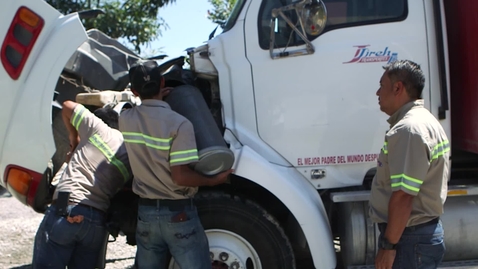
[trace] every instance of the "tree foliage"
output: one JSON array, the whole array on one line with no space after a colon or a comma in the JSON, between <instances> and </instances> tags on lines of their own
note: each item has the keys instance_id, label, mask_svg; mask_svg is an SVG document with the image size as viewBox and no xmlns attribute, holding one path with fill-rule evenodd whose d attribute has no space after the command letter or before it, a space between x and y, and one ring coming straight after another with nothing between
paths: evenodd
<instances>
[{"instance_id":1,"label":"tree foliage","mask_svg":"<svg viewBox=\"0 0 478 269\"><path fill-rule=\"evenodd\" d=\"M51 5L64 14L93 9L101 9L106 13L97 17L98 18L83 19L83 23L86 29L96 28L113 38L124 38L133 45L136 51L140 54L140 46L149 43L158 37L161 33L161 29L168 27L163 19L158 16L158 10L165 5L177 1L175 0L45 0Z\"/></svg>"},{"instance_id":2,"label":"tree foliage","mask_svg":"<svg viewBox=\"0 0 478 269\"><path fill-rule=\"evenodd\" d=\"M215 23L220 24L218 25L224 26L231 12L237 1L238 0L207 0L212 4L213 8L212 10L208 10L208 13L207 18Z\"/></svg>"}]
</instances>

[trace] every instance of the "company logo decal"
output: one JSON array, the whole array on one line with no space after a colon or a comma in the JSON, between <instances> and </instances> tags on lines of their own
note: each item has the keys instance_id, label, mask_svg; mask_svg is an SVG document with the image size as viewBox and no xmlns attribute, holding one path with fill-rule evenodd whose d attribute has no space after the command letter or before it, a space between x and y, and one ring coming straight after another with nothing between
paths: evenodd
<instances>
[{"instance_id":1,"label":"company logo decal","mask_svg":"<svg viewBox=\"0 0 478 269\"><path fill-rule=\"evenodd\" d=\"M355 63L368 63L385 62L390 63L396 61L398 58L398 53L391 51L387 46L382 50L373 50L367 47L371 45L360 45L356 46L353 46L357 48L353 59L347 62L343 62L344 64Z\"/></svg>"}]
</instances>

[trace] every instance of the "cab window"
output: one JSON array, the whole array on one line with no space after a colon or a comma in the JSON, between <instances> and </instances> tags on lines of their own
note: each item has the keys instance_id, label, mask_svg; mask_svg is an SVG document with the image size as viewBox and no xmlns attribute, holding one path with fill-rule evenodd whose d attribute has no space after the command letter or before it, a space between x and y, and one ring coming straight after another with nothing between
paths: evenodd
<instances>
[{"instance_id":1,"label":"cab window","mask_svg":"<svg viewBox=\"0 0 478 269\"><path fill-rule=\"evenodd\" d=\"M326 27L324 32L340 28L399 21L404 20L408 13L406 0L322 0L326 6L328 18ZM272 9L288 5L297 1L289 0L263 0L259 14L259 41L261 49L269 49L271 13ZM294 46L304 44L300 37L296 34L283 18L279 17L275 20L276 25L274 30L275 36L275 48ZM296 10L283 12L294 24L300 27ZM318 37L316 36L308 36L310 41Z\"/></svg>"}]
</instances>

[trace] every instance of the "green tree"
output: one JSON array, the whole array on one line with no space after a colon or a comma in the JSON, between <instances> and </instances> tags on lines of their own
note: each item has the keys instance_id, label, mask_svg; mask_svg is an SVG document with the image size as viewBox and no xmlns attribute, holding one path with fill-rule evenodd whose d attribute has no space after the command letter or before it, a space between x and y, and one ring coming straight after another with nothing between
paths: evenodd
<instances>
[{"instance_id":1,"label":"green tree","mask_svg":"<svg viewBox=\"0 0 478 269\"><path fill-rule=\"evenodd\" d=\"M208 13L207 18L215 23L220 24L218 25L224 26L231 12L237 1L238 0L207 0L212 4L213 8L212 10L208 10Z\"/></svg>"},{"instance_id":2,"label":"green tree","mask_svg":"<svg viewBox=\"0 0 478 269\"><path fill-rule=\"evenodd\" d=\"M167 28L167 25L162 17L158 17L158 10L165 5L177 1L175 0L45 0L51 5L64 14L92 9L101 9L106 13L101 15L96 18L83 19L83 23L86 29L96 28L113 38L124 38L133 45L135 50L140 53L140 46L149 43L161 35L161 29Z\"/></svg>"}]
</instances>

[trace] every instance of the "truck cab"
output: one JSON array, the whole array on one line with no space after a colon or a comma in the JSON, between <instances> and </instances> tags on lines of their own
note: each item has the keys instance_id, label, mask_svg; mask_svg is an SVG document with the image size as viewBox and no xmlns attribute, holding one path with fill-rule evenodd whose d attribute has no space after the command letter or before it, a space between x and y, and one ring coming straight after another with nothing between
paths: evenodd
<instances>
[{"instance_id":1,"label":"truck cab","mask_svg":"<svg viewBox=\"0 0 478 269\"><path fill-rule=\"evenodd\" d=\"M272 163L294 167L318 189L327 189L361 185L366 173L376 166L376 158L383 143L384 132L389 128L386 115L379 110L376 93L384 65L397 59L412 59L420 64L427 77L427 83L423 95L426 105L438 119L442 104L440 75L438 61L445 53L437 48L437 38L433 23L434 9L431 1L382 0L366 1L323 1L326 14L320 34L311 35L304 32L305 41L298 33L302 32L300 14L305 14L307 7L298 5L296 1L265 0L261 1L239 1L224 29L223 33L208 42L207 55L216 69L220 91L227 126L235 133L240 141L249 145L256 151L266 153L268 148L275 152L261 155ZM441 123L451 137L449 111L446 111ZM191 69L201 75L201 66L193 64ZM313 173L325 175L319 179L310 178ZM284 7L296 4L297 8L290 10Z\"/></svg>"},{"instance_id":2,"label":"truck cab","mask_svg":"<svg viewBox=\"0 0 478 269\"><path fill-rule=\"evenodd\" d=\"M218 268L300 268L373 267L377 246L378 230L368 217L368 198L377 158L388 126L386 114L380 112L376 95L384 65L399 59L409 59L419 63L427 78L423 96L426 106L441 123L453 144L452 113L449 104L452 95L447 30L452 28L445 18L456 7L445 0L436 1L424 0L238 0L222 32L205 44L189 51L191 69L182 71L193 77L188 83L200 89L234 157L234 173L227 184L213 188L201 188L196 198L199 214L209 240L212 264ZM60 101L74 98L86 89L124 91L124 86L92 86L90 78L105 73L120 82L133 60L123 61L123 76L103 57L109 53L97 53L99 47L84 44L111 44L105 37L99 38L83 28L77 14L62 15L42 1L9 1L0 13L5 22L0 27L0 36L4 36L1 54L0 85L4 92L0 115L0 168L3 172L1 181L20 201L35 208L43 208L38 189L48 189L48 178L57 171L61 162L51 156L62 156L65 142L55 123ZM478 188L473 184L476 174L476 152L461 149L455 156L449 195L442 218L446 233L445 238L447 249L444 266L460 262L473 266L477 261ZM89 68L89 73L79 72L83 58L95 62L100 69ZM64 83L72 80L84 87L63 88ZM173 259L168 268L177 268ZM25 36L35 36L27 42Z\"/></svg>"}]
</instances>

